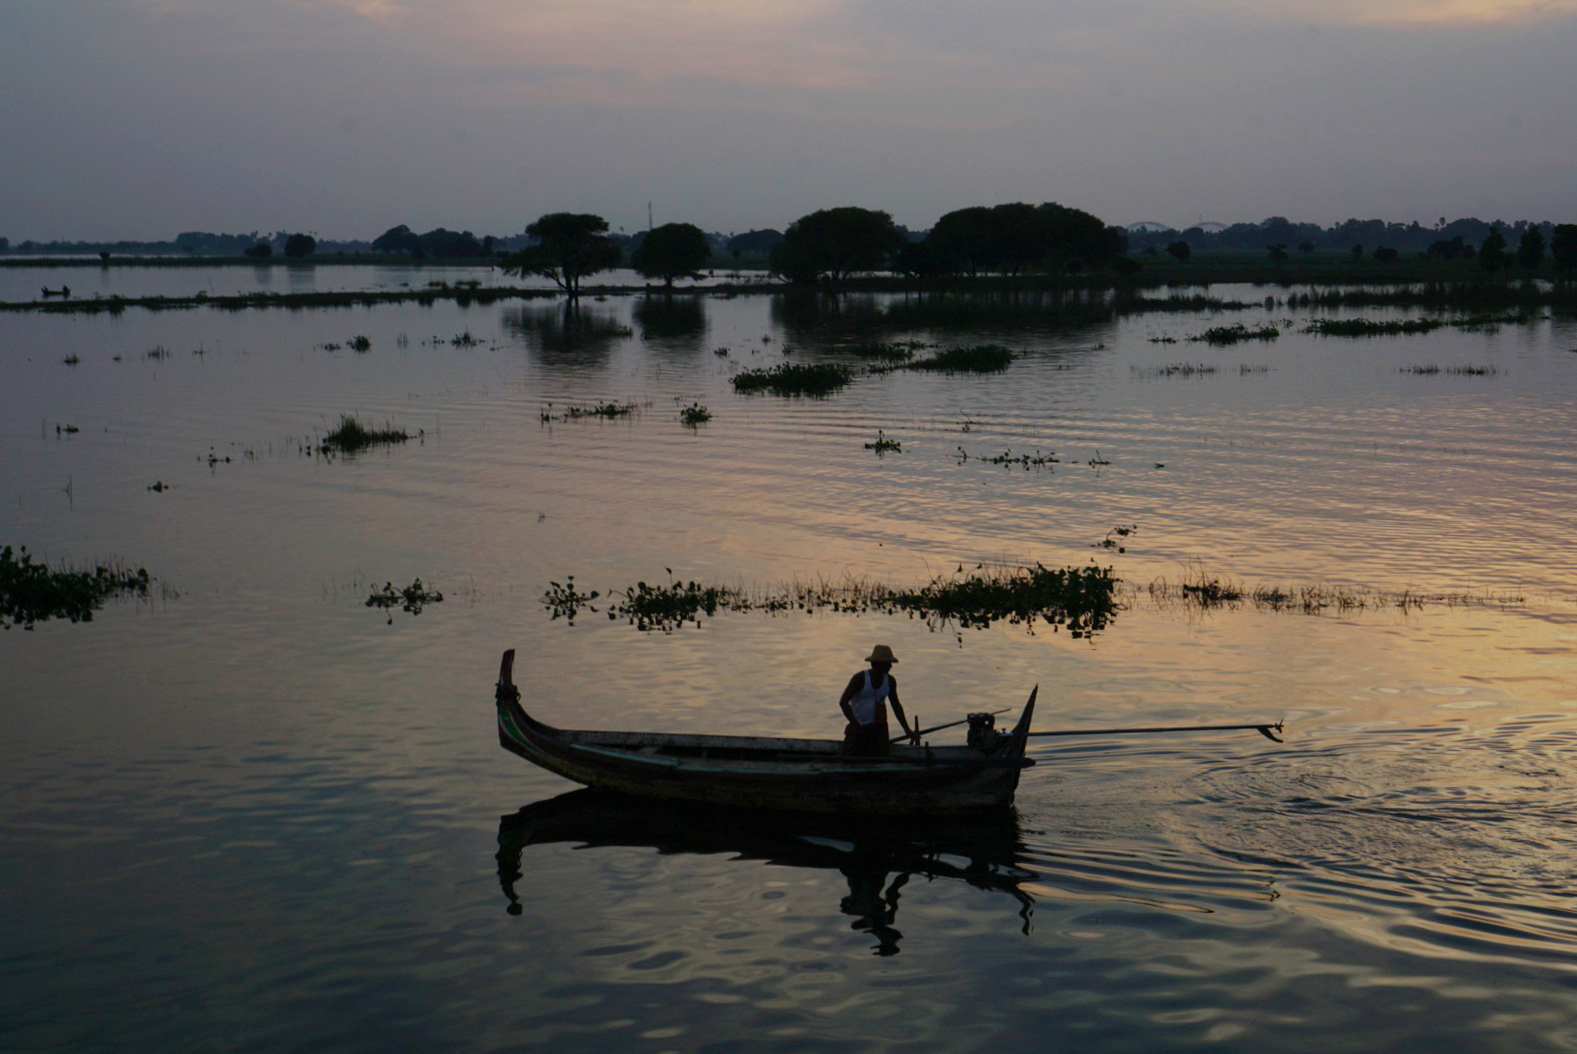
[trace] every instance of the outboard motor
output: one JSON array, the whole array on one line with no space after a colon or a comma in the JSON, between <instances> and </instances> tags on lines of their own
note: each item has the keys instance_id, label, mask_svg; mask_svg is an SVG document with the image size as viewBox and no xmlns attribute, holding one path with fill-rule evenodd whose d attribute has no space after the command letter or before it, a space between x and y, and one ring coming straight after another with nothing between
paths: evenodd
<instances>
[{"instance_id":1,"label":"outboard motor","mask_svg":"<svg viewBox=\"0 0 1577 1054\"><path fill-rule=\"evenodd\" d=\"M995 715L984 712L967 713L968 730L967 745L989 753L1005 735L995 730Z\"/></svg>"}]
</instances>

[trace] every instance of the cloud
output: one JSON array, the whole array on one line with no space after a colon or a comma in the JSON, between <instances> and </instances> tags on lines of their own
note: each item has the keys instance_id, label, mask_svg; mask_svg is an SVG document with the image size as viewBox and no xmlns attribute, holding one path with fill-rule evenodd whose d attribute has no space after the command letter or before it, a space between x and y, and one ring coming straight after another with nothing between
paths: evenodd
<instances>
[{"instance_id":1,"label":"cloud","mask_svg":"<svg viewBox=\"0 0 1577 1054\"><path fill-rule=\"evenodd\" d=\"M1471 27L1489 24L1517 24L1569 18L1577 14L1577 0L1326 0L1317 10L1315 21L1364 25L1408 27L1413 26ZM1289 18L1310 20L1310 5L1294 0L1273 0L1240 5L1245 12L1277 11Z\"/></svg>"}]
</instances>

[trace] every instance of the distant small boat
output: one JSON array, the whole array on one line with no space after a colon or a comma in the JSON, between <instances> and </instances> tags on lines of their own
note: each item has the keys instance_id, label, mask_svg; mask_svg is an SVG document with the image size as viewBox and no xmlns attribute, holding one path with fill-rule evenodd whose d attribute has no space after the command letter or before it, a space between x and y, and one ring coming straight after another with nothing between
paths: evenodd
<instances>
[{"instance_id":1,"label":"distant small boat","mask_svg":"<svg viewBox=\"0 0 1577 1054\"><path fill-rule=\"evenodd\" d=\"M1035 763L1024 755L1038 690L1032 692L1014 728L1008 733L996 732L987 714L971 724L971 745L943 746L894 744L887 757L846 756L841 740L568 730L558 729L534 719L520 705L520 692L512 682L513 648L503 654L496 696L499 739L505 749L577 783L644 797L786 811L861 814L943 814L997 808L1011 804L1023 769Z\"/></svg>"},{"instance_id":2,"label":"distant small boat","mask_svg":"<svg viewBox=\"0 0 1577 1054\"><path fill-rule=\"evenodd\" d=\"M58 297L67 298L71 297L71 291L69 286L64 285L58 290L53 290L47 287L42 287L42 294L44 298Z\"/></svg>"}]
</instances>

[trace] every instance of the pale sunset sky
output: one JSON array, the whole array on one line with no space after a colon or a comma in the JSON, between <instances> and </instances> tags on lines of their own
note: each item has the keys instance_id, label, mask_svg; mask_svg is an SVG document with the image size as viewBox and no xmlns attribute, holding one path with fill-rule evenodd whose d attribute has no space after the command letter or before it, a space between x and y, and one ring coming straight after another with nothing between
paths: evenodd
<instances>
[{"instance_id":1,"label":"pale sunset sky","mask_svg":"<svg viewBox=\"0 0 1577 1054\"><path fill-rule=\"evenodd\" d=\"M1434 223L1439 217L1577 222L1577 0L666 0L0 0L0 235L12 239L166 239L181 231L307 230L326 238L371 238L397 223L513 235L544 211L595 211L626 230L677 220L724 232L779 227L816 208L851 204L882 209L917 230L954 208L1011 201L1058 201L1117 223L1261 220L1274 214L1327 225L1351 217Z\"/></svg>"}]
</instances>

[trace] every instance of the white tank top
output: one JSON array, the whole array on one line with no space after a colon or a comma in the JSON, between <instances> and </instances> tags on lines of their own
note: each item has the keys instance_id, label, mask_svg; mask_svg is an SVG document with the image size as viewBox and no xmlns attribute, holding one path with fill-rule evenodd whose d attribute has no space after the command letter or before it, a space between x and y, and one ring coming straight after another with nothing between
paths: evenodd
<instances>
[{"instance_id":1,"label":"white tank top","mask_svg":"<svg viewBox=\"0 0 1577 1054\"><path fill-rule=\"evenodd\" d=\"M850 706L858 725L871 725L876 723L879 705L889 696L891 689L890 677L885 674L879 684L872 684L872 671L864 671L864 686L851 697Z\"/></svg>"}]
</instances>

